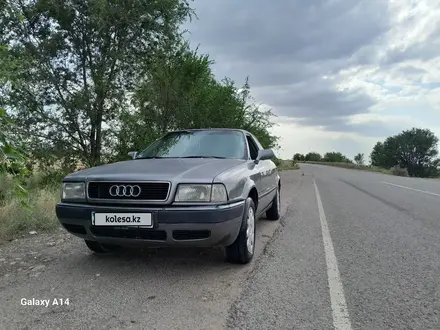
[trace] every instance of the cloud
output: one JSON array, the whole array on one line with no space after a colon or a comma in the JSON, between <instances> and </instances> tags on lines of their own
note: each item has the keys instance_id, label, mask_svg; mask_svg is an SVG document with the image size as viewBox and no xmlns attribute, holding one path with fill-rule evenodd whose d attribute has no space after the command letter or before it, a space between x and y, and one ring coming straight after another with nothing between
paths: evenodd
<instances>
[{"instance_id":1,"label":"cloud","mask_svg":"<svg viewBox=\"0 0 440 330\"><path fill-rule=\"evenodd\" d=\"M362 46L372 41L382 33L388 29L387 6L386 1L325 1L281 0L273 2L258 0L237 1L231 0L223 0L205 1L199 0L194 3L199 17L207 20L206 24L195 24L190 31L204 44L217 54L225 54L240 61L245 59L251 62L266 62L271 59L286 62L293 60L304 62L345 58L350 56Z\"/></svg>"},{"instance_id":2,"label":"cloud","mask_svg":"<svg viewBox=\"0 0 440 330\"><path fill-rule=\"evenodd\" d=\"M365 154L367 159L378 138L361 136L351 132L330 132L319 128L315 128L304 126L300 126L287 120L281 120L278 127L272 131L281 136L281 149L276 151L277 156L289 159L296 153L300 153L305 154L312 151L317 152L323 155L327 152L338 151L353 159L356 154L360 152Z\"/></svg>"},{"instance_id":3,"label":"cloud","mask_svg":"<svg viewBox=\"0 0 440 330\"><path fill-rule=\"evenodd\" d=\"M325 125L326 122L331 122L337 119L346 118L352 115L367 112L370 107L376 103L373 99L359 90L340 90L331 82L318 78L303 81L294 85L273 88L269 87L255 90L256 97L267 100L272 100L267 103L277 110L277 114L301 119L304 125Z\"/></svg>"},{"instance_id":4,"label":"cloud","mask_svg":"<svg viewBox=\"0 0 440 330\"><path fill-rule=\"evenodd\" d=\"M328 137L340 133L348 135L364 144L371 138L383 138L401 129L409 128L413 122L399 119L416 116L423 127L431 127L434 119L440 116L439 96L433 91L440 86L440 2L436 0L382 0L378 1L328 0L279 0L270 2L259 0L194 0L194 6L199 19L185 26L191 31L189 38L194 46L200 45L201 51L209 53L215 61L214 72L220 78L228 76L241 84L248 75L256 102L262 102L270 106L288 127L294 122L295 127L318 129ZM317 141L309 138L307 145L312 149ZM364 122L353 122L354 117L364 116ZM345 139L335 141L344 149ZM278 134L287 134L279 129ZM393 120L386 120L392 114Z\"/></svg>"}]
</instances>

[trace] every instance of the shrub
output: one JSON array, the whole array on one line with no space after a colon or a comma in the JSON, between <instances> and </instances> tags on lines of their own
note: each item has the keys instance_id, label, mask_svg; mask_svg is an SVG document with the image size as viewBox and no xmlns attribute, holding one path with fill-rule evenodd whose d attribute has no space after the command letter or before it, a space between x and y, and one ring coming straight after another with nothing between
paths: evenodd
<instances>
[{"instance_id":1,"label":"shrub","mask_svg":"<svg viewBox=\"0 0 440 330\"><path fill-rule=\"evenodd\" d=\"M5 173L0 173L0 205L4 201L10 198L13 191L13 185L12 176Z\"/></svg>"},{"instance_id":2,"label":"shrub","mask_svg":"<svg viewBox=\"0 0 440 330\"><path fill-rule=\"evenodd\" d=\"M35 171L32 176L29 177L26 181L26 188L30 190L38 189L43 188L50 187L48 188L58 187L61 183L62 180L66 174L64 171L52 169L44 172L42 171Z\"/></svg>"},{"instance_id":3,"label":"shrub","mask_svg":"<svg viewBox=\"0 0 440 330\"><path fill-rule=\"evenodd\" d=\"M280 163L277 167L279 171L292 170L299 169L299 165L291 160L284 160L280 159Z\"/></svg>"},{"instance_id":4,"label":"shrub","mask_svg":"<svg viewBox=\"0 0 440 330\"><path fill-rule=\"evenodd\" d=\"M409 176L408 170L405 168L401 168L401 167L397 165L391 168L391 170L392 174L396 176L400 176L407 177Z\"/></svg>"},{"instance_id":5,"label":"shrub","mask_svg":"<svg viewBox=\"0 0 440 330\"><path fill-rule=\"evenodd\" d=\"M44 189L32 191L29 195L28 209L23 207L18 199L12 198L4 202L4 203L0 208L0 240L4 240L16 237L23 232L26 233L32 230L49 230L57 227L58 223L55 211L55 206L59 199L59 189Z\"/></svg>"},{"instance_id":6,"label":"shrub","mask_svg":"<svg viewBox=\"0 0 440 330\"><path fill-rule=\"evenodd\" d=\"M282 164L282 160L276 157L272 160L274 162L277 167L278 167Z\"/></svg>"},{"instance_id":7,"label":"shrub","mask_svg":"<svg viewBox=\"0 0 440 330\"><path fill-rule=\"evenodd\" d=\"M51 229L56 227L58 223L55 212L55 206L60 196L60 185L64 172L57 169L52 169L44 171L35 171L28 177L24 179L24 187L28 192L20 198L15 193L13 176L5 173L0 173L0 241L6 240L17 237L32 230L42 231Z\"/></svg>"}]
</instances>

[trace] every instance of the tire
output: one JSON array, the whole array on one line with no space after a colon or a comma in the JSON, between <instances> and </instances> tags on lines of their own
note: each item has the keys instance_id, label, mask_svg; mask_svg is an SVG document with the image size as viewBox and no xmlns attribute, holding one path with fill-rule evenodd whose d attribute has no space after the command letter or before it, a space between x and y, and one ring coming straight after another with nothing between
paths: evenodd
<instances>
[{"instance_id":1,"label":"tire","mask_svg":"<svg viewBox=\"0 0 440 330\"><path fill-rule=\"evenodd\" d=\"M226 260L231 263L246 264L250 262L253 258L255 250L255 240L256 242L255 227L256 220L255 213L255 205L252 199L248 197L245 204L246 205L245 210L243 217L242 224L240 231L235 241L230 245L225 248Z\"/></svg>"},{"instance_id":2,"label":"tire","mask_svg":"<svg viewBox=\"0 0 440 330\"><path fill-rule=\"evenodd\" d=\"M88 248L92 251L99 254L104 254L108 253L115 252L118 250L119 250L119 246L118 246L103 244L100 243L95 241L84 240Z\"/></svg>"},{"instance_id":3,"label":"tire","mask_svg":"<svg viewBox=\"0 0 440 330\"><path fill-rule=\"evenodd\" d=\"M280 216L280 188L278 187L276 194L273 199L271 208L269 208L266 212L266 219L274 221L279 220Z\"/></svg>"}]
</instances>

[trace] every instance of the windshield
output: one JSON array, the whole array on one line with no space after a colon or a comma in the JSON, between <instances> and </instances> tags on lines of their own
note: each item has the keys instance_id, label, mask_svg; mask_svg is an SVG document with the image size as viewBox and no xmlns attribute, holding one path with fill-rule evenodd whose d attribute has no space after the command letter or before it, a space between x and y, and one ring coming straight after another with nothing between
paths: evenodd
<instances>
[{"instance_id":1,"label":"windshield","mask_svg":"<svg viewBox=\"0 0 440 330\"><path fill-rule=\"evenodd\" d=\"M137 159L148 158L154 158L158 157L162 158L207 157L237 159L244 159L246 155L246 146L243 134L238 131L189 131L173 132L166 135L149 146L144 150L138 154Z\"/></svg>"}]
</instances>

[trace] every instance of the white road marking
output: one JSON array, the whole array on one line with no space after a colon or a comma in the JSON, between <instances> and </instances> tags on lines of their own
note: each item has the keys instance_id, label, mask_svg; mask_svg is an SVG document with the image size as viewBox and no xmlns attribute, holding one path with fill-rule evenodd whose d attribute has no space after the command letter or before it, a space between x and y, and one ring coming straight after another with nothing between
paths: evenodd
<instances>
[{"instance_id":1,"label":"white road marking","mask_svg":"<svg viewBox=\"0 0 440 330\"><path fill-rule=\"evenodd\" d=\"M409 190L416 191L418 192L427 194L440 197L440 194L435 193L427 191L417 189L404 186L391 183L382 181L380 182L382 183L393 186Z\"/></svg>"},{"instance_id":2,"label":"white road marking","mask_svg":"<svg viewBox=\"0 0 440 330\"><path fill-rule=\"evenodd\" d=\"M326 260L328 279L332 311L333 323L335 330L350 330L352 329L350 321L342 283L332 242L327 221L318 188L314 179L313 180L317 200L322 232Z\"/></svg>"}]
</instances>

